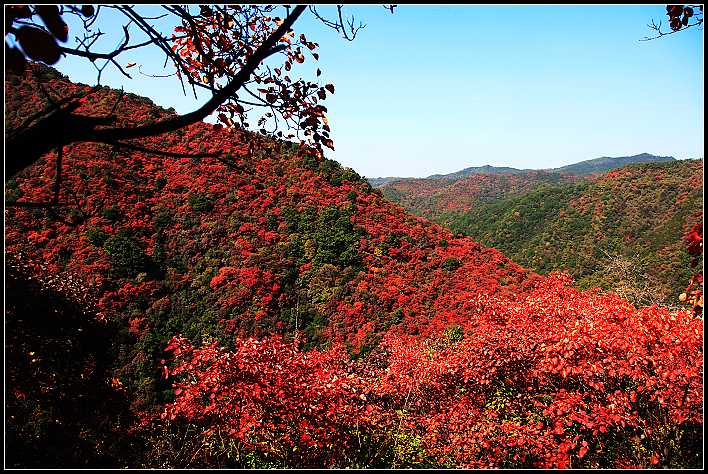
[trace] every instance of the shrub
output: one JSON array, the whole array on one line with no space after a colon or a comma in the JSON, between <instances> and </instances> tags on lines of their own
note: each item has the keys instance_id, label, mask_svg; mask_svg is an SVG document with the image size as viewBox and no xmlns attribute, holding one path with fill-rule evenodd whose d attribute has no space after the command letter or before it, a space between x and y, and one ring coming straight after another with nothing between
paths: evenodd
<instances>
[{"instance_id":1,"label":"shrub","mask_svg":"<svg viewBox=\"0 0 708 474\"><path fill-rule=\"evenodd\" d=\"M204 194L200 193L193 193L189 195L188 200L190 207L197 212L207 212L213 209L213 204L208 196Z\"/></svg>"},{"instance_id":2,"label":"shrub","mask_svg":"<svg viewBox=\"0 0 708 474\"><path fill-rule=\"evenodd\" d=\"M108 238L108 234L101 229L97 227L89 227L85 234L89 242L93 245L97 247L102 247Z\"/></svg>"},{"instance_id":3,"label":"shrub","mask_svg":"<svg viewBox=\"0 0 708 474\"><path fill-rule=\"evenodd\" d=\"M103 246L110 259L112 265L117 274L128 277L137 275L139 273L147 271L149 264L149 258L144 251L144 249L140 242L126 230L121 230L119 233L107 239Z\"/></svg>"},{"instance_id":4,"label":"shrub","mask_svg":"<svg viewBox=\"0 0 708 474\"><path fill-rule=\"evenodd\" d=\"M443 261L442 266L442 268L449 271L453 271L460 267L462 263L459 259L452 257L448 257Z\"/></svg>"}]
</instances>

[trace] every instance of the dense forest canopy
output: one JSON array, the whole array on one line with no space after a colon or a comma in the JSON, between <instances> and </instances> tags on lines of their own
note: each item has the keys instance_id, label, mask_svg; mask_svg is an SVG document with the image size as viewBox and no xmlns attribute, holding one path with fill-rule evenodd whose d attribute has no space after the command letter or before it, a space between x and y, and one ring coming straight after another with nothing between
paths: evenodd
<instances>
[{"instance_id":1,"label":"dense forest canopy","mask_svg":"<svg viewBox=\"0 0 708 474\"><path fill-rule=\"evenodd\" d=\"M291 29L305 12L351 40L361 27L338 7L330 20L314 6L162 6L182 24L173 32L157 31L137 6L14 6L6 7L5 35L8 70L5 79L6 464L15 468L701 468L703 461L703 332L702 303L702 222L681 234L693 270L680 308L634 304L618 293L578 289L568 272L538 274L491 247L392 204L355 171L325 157L322 149L333 146L323 101L335 87L290 77L292 67L316 55L317 46ZM187 115L156 106L150 99L103 86L79 85L49 66L72 53L101 68L116 66L129 76L133 67L116 62L124 50L159 47L176 70L175 84L208 90L212 98ZM628 168L594 181L606 194L573 194L572 207L606 220L617 181L651 189L644 173ZM552 208L553 189L592 185L545 174L544 191L530 189L517 177L493 178L521 193L537 193ZM304 140L245 122L251 100L303 134ZM117 48L105 51L94 48L102 13L109 11L125 19ZM699 25L703 8L669 6L672 32ZM494 211L512 219L499 232L520 232L513 219L529 219L524 228L537 227L545 205L535 204L526 214L502 207ZM655 181L677 179L668 169L646 168ZM201 120L214 111L223 115L218 126ZM695 180L697 164L676 174ZM79 22L78 32L68 30L68 16ZM481 186L494 199L494 185Z\"/></svg>"},{"instance_id":2,"label":"dense forest canopy","mask_svg":"<svg viewBox=\"0 0 708 474\"><path fill-rule=\"evenodd\" d=\"M8 443L11 466L102 465L189 467L391 466L396 467L564 467L697 466L702 457L702 320L689 311L656 307L636 308L618 296L576 291L568 275L535 275L498 252L406 212L386 200L353 171L287 143L201 123L167 135L141 141L139 147L187 153L222 151L231 163L168 156L89 142L65 147L61 201L72 204L50 210L15 206L6 209L6 269L16 289L9 293L7 327L13 330L7 352L17 361L8 377ZM42 105L35 98L39 79L50 90L72 95L91 87L72 83L46 68L6 81L10 125L20 123ZM7 185L6 201L43 201L53 194L57 154L51 152ZM114 108L122 124L135 125L171 114L141 97L127 97ZM117 91L105 88L90 95L77 111L100 115L114 106ZM100 348L75 335L83 331L106 339ZM52 328L70 331L69 340L41 335ZM58 350L76 351L77 358L55 358ZM86 392L83 404L73 404L77 391ZM39 323L51 316L51 327Z\"/></svg>"},{"instance_id":3,"label":"dense forest canopy","mask_svg":"<svg viewBox=\"0 0 708 474\"><path fill-rule=\"evenodd\" d=\"M633 165L594 175L539 171L498 172L494 174L478 173L456 177L396 180L380 186L383 194L414 214L426 217L502 251L515 261L544 274L553 271L568 271L582 288L598 287L617 292L638 306L659 303L675 307L685 301L679 299L698 264L691 265L692 255L683 239L701 219L703 196L703 160L682 160ZM586 167L565 167L580 170Z\"/></svg>"}]
</instances>

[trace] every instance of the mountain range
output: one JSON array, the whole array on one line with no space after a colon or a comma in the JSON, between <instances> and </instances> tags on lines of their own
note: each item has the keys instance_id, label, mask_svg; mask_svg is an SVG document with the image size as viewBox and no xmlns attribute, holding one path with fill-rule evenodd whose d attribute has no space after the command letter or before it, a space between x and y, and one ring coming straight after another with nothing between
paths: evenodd
<instances>
[{"instance_id":1,"label":"mountain range","mask_svg":"<svg viewBox=\"0 0 708 474\"><path fill-rule=\"evenodd\" d=\"M371 178L367 179L373 187L380 187L393 181L417 179L437 179L456 180L474 174L526 174L540 171L551 173L582 175L605 172L631 164L638 163L672 161L676 158L669 156L659 156L646 153L642 153L637 155L621 157L603 157L587 160L556 168L535 170L531 169L520 169L508 167L497 167L488 165L477 167L469 167L459 171L447 174L437 174L431 175L426 178L403 178L397 177Z\"/></svg>"}]
</instances>

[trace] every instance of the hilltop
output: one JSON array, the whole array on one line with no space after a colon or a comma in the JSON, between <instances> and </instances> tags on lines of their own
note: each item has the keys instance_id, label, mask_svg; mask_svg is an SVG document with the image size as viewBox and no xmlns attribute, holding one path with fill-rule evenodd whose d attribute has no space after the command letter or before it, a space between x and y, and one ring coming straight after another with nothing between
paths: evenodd
<instances>
[{"instance_id":1,"label":"hilltop","mask_svg":"<svg viewBox=\"0 0 708 474\"><path fill-rule=\"evenodd\" d=\"M459 179L451 180L443 178L433 179L415 179L394 181L379 188L387 198L400 204L410 212L434 220L442 214L455 210L464 211L472 209L482 203L493 202L504 197L531 190L543 184L551 185L578 182L581 178L570 175L540 171L510 174L506 173L474 174Z\"/></svg>"},{"instance_id":2,"label":"hilltop","mask_svg":"<svg viewBox=\"0 0 708 474\"><path fill-rule=\"evenodd\" d=\"M675 161L675 158L670 156L658 156L646 153L625 157L602 157L560 167L555 169L559 172L571 173L573 174L584 175L596 173L602 173L626 166L631 164Z\"/></svg>"},{"instance_id":3,"label":"hilltop","mask_svg":"<svg viewBox=\"0 0 708 474\"><path fill-rule=\"evenodd\" d=\"M19 204L47 202L53 194L57 154L52 152L6 185L6 257L11 290L7 294L8 355L15 361L7 380L8 464L12 466L209 467L563 467L700 466L702 458L702 321L689 311L655 307L638 309L619 296L577 291L566 274L542 276L520 266L500 252L405 211L389 201L353 171L293 143L271 140L247 131L198 123L176 132L117 146L81 142L64 148L59 205L48 210ZM174 113L135 95L116 103L119 92L103 87L83 99L76 112L104 116L115 107L119 122L129 127ZM7 127L12 130L43 106L33 75L6 80ZM89 89L43 69L39 75L46 89L58 97ZM219 159L163 156L159 151L176 154L217 153Z\"/></svg>"}]
</instances>

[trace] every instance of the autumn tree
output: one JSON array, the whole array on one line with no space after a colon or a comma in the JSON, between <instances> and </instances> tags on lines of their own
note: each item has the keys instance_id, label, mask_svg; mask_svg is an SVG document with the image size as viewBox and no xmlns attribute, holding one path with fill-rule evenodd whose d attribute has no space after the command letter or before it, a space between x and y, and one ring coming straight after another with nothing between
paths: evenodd
<instances>
[{"instance_id":1,"label":"autumn tree","mask_svg":"<svg viewBox=\"0 0 708 474\"><path fill-rule=\"evenodd\" d=\"M659 304L666 299L667 295L661 291L661 284L652 275L648 274L632 259L617 253L612 253L604 252L606 257L603 272L608 282L610 282L611 290L621 297L631 302L637 306L643 306Z\"/></svg>"},{"instance_id":2,"label":"autumn tree","mask_svg":"<svg viewBox=\"0 0 708 474\"><path fill-rule=\"evenodd\" d=\"M23 72L29 60L51 65L69 56L86 59L87 65L96 69L98 84L104 70L109 67L117 68L127 80L132 78L134 63L120 64L126 53L153 47L165 54L164 68L173 70L160 77L175 77L184 94L191 93L196 98L198 89L209 91L210 98L194 111L134 127L117 126L115 115L89 116L75 113L84 96L57 97L42 89L47 106L6 135L6 180L12 178L47 152L76 142L93 142L144 150L133 140L171 132L202 120L216 112L221 125L253 128L248 118L259 112L256 129L263 134L277 138L297 139L321 154L324 147L334 149L323 100L335 91L335 86L295 77L294 65L305 62L307 57L318 60L318 44L295 32L292 25L306 12L351 42L364 26L345 14L341 5L336 7L334 18L327 18L316 6L232 5L169 5L148 7L123 5L78 6L70 5L13 5L5 9L5 50L8 72L16 74ZM121 40L117 47L105 51L98 48L99 40L111 33ZM172 30L156 26L156 19L176 25ZM121 19L121 26L106 19L109 12ZM69 32L68 18L79 26Z\"/></svg>"},{"instance_id":3,"label":"autumn tree","mask_svg":"<svg viewBox=\"0 0 708 474\"><path fill-rule=\"evenodd\" d=\"M692 256L690 264L693 271L685 291L679 296L679 300L688 304L697 315L702 315L703 309L703 273L702 269L703 251L703 225L702 212L697 221L691 228L684 238L687 251Z\"/></svg>"}]
</instances>

